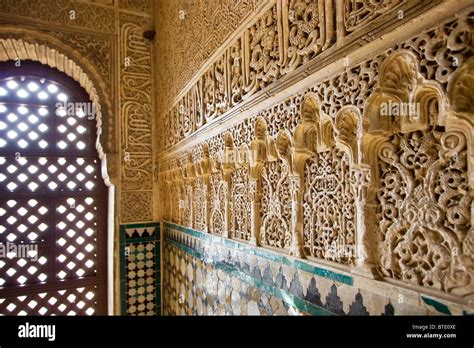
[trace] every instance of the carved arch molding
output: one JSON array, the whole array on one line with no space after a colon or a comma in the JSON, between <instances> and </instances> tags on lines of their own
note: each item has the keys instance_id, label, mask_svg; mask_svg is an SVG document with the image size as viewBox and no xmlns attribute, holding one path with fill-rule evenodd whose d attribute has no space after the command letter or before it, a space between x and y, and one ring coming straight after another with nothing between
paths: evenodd
<instances>
[{"instance_id":1,"label":"carved arch molding","mask_svg":"<svg viewBox=\"0 0 474 348\"><path fill-rule=\"evenodd\" d=\"M453 295L467 301L474 297L474 233L473 222L474 172L474 58L468 42L461 39L460 32L473 34L473 27L465 24L474 15L472 11L460 18L443 23L439 31L431 30L374 58L361 63L269 109L249 118L201 144L162 163L159 177L161 197L172 197L163 201L161 210L165 220L265 247L288 252L296 257L317 259L338 263L357 273L382 279L395 279L416 287L422 287ZM445 42L437 46L438 51L455 55L457 63L417 47L420 43L426 47L447 29ZM333 84L344 79L359 82L352 90ZM450 72L449 77L437 72L445 68ZM327 102L328 95L338 100Z\"/></svg>"},{"instance_id":2,"label":"carved arch molding","mask_svg":"<svg viewBox=\"0 0 474 348\"><path fill-rule=\"evenodd\" d=\"M71 77L76 81L85 89L94 105L96 113L96 125L97 133L96 148L101 159L104 159L106 154L110 151L110 145L103 135L103 125L104 119L110 117L111 113L111 101L107 85L102 78L97 70L88 60L83 58L80 53L69 47L63 42L46 34L10 26L0 26L0 61L17 60L29 60L36 61L49 66L55 68ZM108 186L111 182L108 173L110 173L112 178L116 178L116 164L107 159L107 171L102 173L104 180Z\"/></svg>"}]
</instances>

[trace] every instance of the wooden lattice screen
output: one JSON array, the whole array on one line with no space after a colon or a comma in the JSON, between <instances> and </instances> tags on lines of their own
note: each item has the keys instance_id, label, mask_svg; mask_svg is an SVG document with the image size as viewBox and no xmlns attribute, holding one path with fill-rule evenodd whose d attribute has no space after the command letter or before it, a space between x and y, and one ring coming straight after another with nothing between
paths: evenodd
<instances>
[{"instance_id":1,"label":"wooden lattice screen","mask_svg":"<svg viewBox=\"0 0 474 348\"><path fill-rule=\"evenodd\" d=\"M55 69L31 62L22 62L19 68L13 62L0 64L0 248L0 292L0 315L81 315L106 314L106 236L105 232L106 206L105 188L100 173L100 164L95 146L96 128L94 109L85 91L73 80Z\"/></svg>"}]
</instances>

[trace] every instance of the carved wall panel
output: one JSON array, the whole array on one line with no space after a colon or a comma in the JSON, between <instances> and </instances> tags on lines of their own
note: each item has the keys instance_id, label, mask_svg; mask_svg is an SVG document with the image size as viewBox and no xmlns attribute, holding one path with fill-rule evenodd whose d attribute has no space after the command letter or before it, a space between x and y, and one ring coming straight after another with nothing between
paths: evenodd
<instances>
[{"instance_id":1,"label":"carved wall panel","mask_svg":"<svg viewBox=\"0 0 474 348\"><path fill-rule=\"evenodd\" d=\"M173 209L172 205L178 203L179 205L179 198L175 197L170 184L169 181L164 183L164 184L160 186L159 195L161 197L168 197L162 201L162 210L164 215L163 216L166 220L171 221L173 221L172 214Z\"/></svg>"},{"instance_id":2,"label":"carved wall panel","mask_svg":"<svg viewBox=\"0 0 474 348\"><path fill-rule=\"evenodd\" d=\"M351 183L350 160L348 154L336 148L331 151L322 152L312 157L305 165L304 225L304 245L309 255L343 263L350 263L354 261L355 253L355 236L356 232L355 225L355 199Z\"/></svg>"},{"instance_id":3,"label":"carved wall panel","mask_svg":"<svg viewBox=\"0 0 474 348\"><path fill-rule=\"evenodd\" d=\"M152 10L152 4L153 0L119 0L119 7L122 9L130 10L150 14Z\"/></svg>"},{"instance_id":4,"label":"carved wall panel","mask_svg":"<svg viewBox=\"0 0 474 348\"><path fill-rule=\"evenodd\" d=\"M459 133L430 129L425 131L417 131L395 136L380 146L379 153L381 176L381 188L378 194L378 210L382 235L381 253L381 268L385 275L428 287L465 295L473 292L474 262L471 251L468 246L472 237L471 214L472 193L469 189L467 174L467 153L465 136Z\"/></svg>"},{"instance_id":5,"label":"carved wall panel","mask_svg":"<svg viewBox=\"0 0 474 348\"><path fill-rule=\"evenodd\" d=\"M367 2L363 0L351 0L345 1L344 20L344 29L346 33L351 33L361 29L368 24L375 18L389 11L400 7L400 5L407 2L407 0L378 1L376 2Z\"/></svg>"},{"instance_id":6,"label":"carved wall panel","mask_svg":"<svg viewBox=\"0 0 474 348\"><path fill-rule=\"evenodd\" d=\"M183 192L183 188L179 185L174 185L172 190L173 190L171 205L172 213L171 211L172 221L174 222L183 224L182 220L181 219L182 213L181 213L184 208L185 204L185 200Z\"/></svg>"},{"instance_id":7,"label":"carved wall panel","mask_svg":"<svg viewBox=\"0 0 474 348\"><path fill-rule=\"evenodd\" d=\"M153 218L152 214L153 202L153 197L152 192L146 192L126 191L122 193L121 200L122 204L121 208L122 216L123 221L151 221Z\"/></svg>"},{"instance_id":8,"label":"carved wall panel","mask_svg":"<svg viewBox=\"0 0 474 348\"><path fill-rule=\"evenodd\" d=\"M248 61L244 61L244 98L263 88L280 76L280 69L278 62L282 53L278 41L277 27L279 19L277 7L276 5L263 14L261 18L244 33L244 53L249 56Z\"/></svg>"},{"instance_id":9,"label":"carved wall panel","mask_svg":"<svg viewBox=\"0 0 474 348\"><path fill-rule=\"evenodd\" d=\"M210 219L209 226L210 232L222 235L227 230L226 221L226 216L225 208L227 192L226 188L226 184L222 177L222 173L213 173L210 175L209 190Z\"/></svg>"},{"instance_id":10,"label":"carved wall panel","mask_svg":"<svg viewBox=\"0 0 474 348\"><path fill-rule=\"evenodd\" d=\"M11 15L24 17L45 22L51 22L68 27L85 28L101 32L112 33L115 31L114 18L115 12L113 8L114 7L95 5L73 0L59 0L48 2L37 0L7 0L0 3L0 13L7 13ZM70 11L75 11L75 16L71 18Z\"/></svg>"},{"instance_id":11,"label":"carved wall panel","mask_svg":"<svg viewBox=\"0 0 474 348\"><path fill-rule=\"evenodd\" d=\"M424 2L422 7L419 1L393 0L386 0L369 3L357 0L317 1L276 0L270 3L269 9L261 14L209 64L209 68L196 78L194 83L188 86L180 93L182 97L173 105L159 111L159 117L167 119L177 117L176 123L177 129L168 128L163 130L160 151L165 151L216 118L258 98L257 92L271 88L278 90L274 83L295 72L302 78L307 75L299 68L305 66L307 71L319 63L316 57L331 59L331 52L335 52L339 45L348 45L357 41L366 31L366 40L374 40L370 31L394 22L398 26L409 18L403 14L432 7L437 1ZM327 81L320 91L320 98L331 110L327 111L327 115L334 116L339 106L350 104L363 108L364 96L355 93L360 89L370 88L372 72L377 63L373 61L367 65L349 69L341 75L335 76ZM201 118L201 108L183 108L183 101L188 99L202 88L203 94L205 119ZM462 44L453 52L432 56L428 59L439 61L455 58ZM158 98L164 105L174 98L161 93ZM452 34L460 41L466 40L466 36L461 31ZM434 54L440 49L434 44L431 48ZM169 59L159 58L159 64L165 64ZM334 93L330 94L324 91L328 87L334 89ZM425 45L423 41L411 45ZM427 35L434 36L440 35L435 32ZM453 28L443 29L450 32Z\"/></svg>"},{"instance_id":12,"label":"carved wall panel","mask_svg":"<svg viewBox=\"0 0 474 348\"><path fill-rule=\"evenodd\" d=\"M207 188L202 178L198 177L194 182L193 193L194 193L192 198L194 219L192 226L197 229L202 230L207 230L206 218L207 200Z\"/></svg>"},{"instance_id":13,"label":"carved wall panel","mask_svg":"<svg viewBox=\"0 0 474 348\"><path fill-rule=\"evenodd\" d=\"M336 24L332 15L334 7L334 1L328 1L320 2L314 1L289 1L281 6L287 15L282 18L283 31L282 29L284 59L282 63L282 72L288 73L315 57L317 54L326 49L335 41L336 29Z\"/></svg>"},{"instance_id":14,"label":"carved wall panel","mask_svg":"<svg viewBox=\"0 0 474 348\"><path fill-rule=\"evenodd\" d=\"M227 81L225 65L225 57L222 57L221 59L214 63L212 67L203 75L203 96L204 120L209 121L216 117L221 115L228 107L229 103L229 95L227 85L226 86ZM196 122L196 125L201 126L203 123L199 113L195 113L198 115L197 119L201 122Z\"/></svg>"},{"instance_id":15,"label":"carved wall panel","mask_svg":"<svg viewBox=\"0 0 474 348\"><path fill-rule=\"evenodd\" d=\"M143 22L143 17L121 13L120 18L120 36L121 44L120 59L122 63L120 71L121 81L120 87L121 121L123 125L121 148L122 168L122 192L133 192L135 196L146 197L153 194L153 169L152 116L152 70L151 45L143 36L143 30L148 26L147 21ZM140 208L149 210L141 213L140 217L153 215L153 204ZM138 217L128 221L144 221ZM130 212L122 212L128 216ZM124 200L122 204L128 204ZM122 205L124 210L126 205Z\"/></svg>"},{"instance_id":16,"label":"carved wall panel","mask_svg":"<svg viewBox=\"0 0 474 348\"><path fill-rule=\"evenodd\" d=\"M208 0L191 3L185 0L177 0L173 1L154 1L155 7L155 16L160 19L157 23L156 57L157 63L163 69L157 69L157 82L166 81L166 87L160 88L159 82L158 100L159 114L166 112L170 109L173 100L203 64L243 21L249 18L255 13L256 9L267 2L260 0L229 1L217 0Z\"/></svg>"},{"instance_id":17,"label":"carved wall panel","mask_svg":"<svg viewBox=\"0 0 474 348\"><path fill-rule=\"evenodd\" d=\"M141 34L140 26L130 23L126 23L121 28L121 36L125 41L121 56L124 63L128 57L130 65L124 64L122 71L121 99L122 103L122 123L128 126L124 129L122 144L123 142L124 162L122 173L124 181L123 190L151 189L152 183L152 178L151 109L151 51Z\"/></svg>"},{"instance_id":18,"label":"carved wall panel","mask_svg":"<svg viewBox=\"0 0 474 348\"><path fill-rule=\"evenodd\" d=\"M231 237L244 240L249 241L251 237L251 207L249 187L249 171L247 166L236 168L232 174L231 189L231 203L230 208L231 222L230 229Z\"/></svg>"},{"instance_id":19,"label":"carved wall panel","mask_svg":"<svg viewBox=\"0 0 474 348\"><path fill-rule=\"evenodd\" d=\"M184 226L193 226L193 214L192 216L193 208L193 200L194 202L192 186L190 185L186 185L184 190L181 194L182 199L180 201L180 205L178 212L179 212L176 220L181 222Z\"/></svg>"},{"instance_id":20,"label":"carved wall panel","mask_svg":"<svg viewBox=\"0 0 474 348\"><path fill-rule=\"evenodd\" d=\"M368 108L370 123L369 134L382 130L391 135L386 139L376 135L371 137L370 142L381 142L376 147L380 179L377 194L377 213L382 242L379 247L380 267L384 275L420 285L465 296L473 293L474 259L469 247L473 232L471 210L473 191L469 181L468 160L471 150L466 137L472 135L472 122L459 128L458 116L445 112L447 106L439 84L435 81L425 80L419 76L417 59L410 52L400 51L386 59L381 68L380 86L371 98ZM417 108L404 110L404 114L392 108L389 116L378 115L384 104L393 100L411 105ZM467 95L463 91L459 89L460 95ZM380 121L375 123L377 116Z\"/></svg>"},{"instance_id":21,"label":"carved wall panel","mask_svg":"<svg viewBox=\"0 0 474 348\"><path fill-rule=\"evenodd\" d=\"M469 40L474 31L471 23L474 12L472 7L407 40L369 55L365 60L348 66L279 102L222 129L219 134L206 137L204 130L199 144L183 148L194 155L194 163L200 162L201 177L206 178L205 163L216 156L222 159L223 181L230 183L222 216L230 216L223 236L247 242L263 248L270 247L299 258L311 257L335 263L350 272L377 279L394 278L413 289L429 289L439 294L449 293L465 303L474 293L472 205L474 182L472 149L474 145L472 83L474 64L472 45ZM345 2L353 20L341 29L340 23L327 25L336 27L336 34L324 35L331 43L331 37L349 36L371 23L373 18L386 11L397 11L406 5L404 1L382 2L363 8L358 1ZM329 27L312 20L317 8L309 10L299 2L284 2L293 10L293 36L301 38L303 47L309 47L312 36ZM246 44L252 42L250 34L247 43L243 40L226 50L229 70L241 71L244 77L228 83L229 109L232 105L233 86L246 85L246 62L232 59L239 54L245 56ZM159 168L163 172L176 170L185 152L176 147L172 156L165 156ZM299 20L311 22L308 36L297 34ZM239 108L247 100L244 93L235 99ZM216 202L216 195L208 192L204 202ZM269 16L264 28L271 28L275 18ZM211 223L194 228L207 231ZM331 2L325 2L325 11L331 11ZM274 47L278 52L283 47L279 41ZM276 4L277 13L283 9Z\"/></svg>"},{"instance_id":22,"label":"carved wall panel","mask_svg":"<svg viewBox=\"0 0 474 348\"><path fill-rule=\"evenodd\" d=\"M287 164L280 160L267 163L262 170L261 175L262 180L261 197L261 218L260 241L262 245L266 245L283 249L289 248L291 241L291 199L289 189L289 169Z\"/></svg>"},{"instance_id":23,"label":"carved wall panel","mask_svg":"<svg viewBox=\"0 0 474 348\"><path fill-rule=\"evenodd\" d=\"M98 37L77 33L72 34L70 33L56 31L52 32L50 31L47 33L65 42L74 49L78 51L94 65L96 66L98 71L102 77L107 87L107 94L110 95L110 91L112 76L112 66L111 59L112 43L108 38Z\"/></svg>"}]
</instances>

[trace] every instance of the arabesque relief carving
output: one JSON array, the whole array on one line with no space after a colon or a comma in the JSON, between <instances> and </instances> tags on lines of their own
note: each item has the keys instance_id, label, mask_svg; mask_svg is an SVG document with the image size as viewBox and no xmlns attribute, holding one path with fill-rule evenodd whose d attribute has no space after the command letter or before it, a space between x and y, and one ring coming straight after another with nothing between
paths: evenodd
<instances>
[{"instance_id":1,"label":"arabesque relief carving","mask_svg":"<svg viewBox=\"0 0 474 348\"><path fill-rule=\"evenodd\" d=\"M468 11L454 20L449 20L439 25L439 30L429 29L419 37L432 37L422 44L416 37L384 51L374 57L351 66L279 103L257 113L188 149L195 157L188 161L201 168L197 171L204 178L208 172L210 187L204 200L211 209L207 226L195 219L192 227L292 255L298 258L309 258L339 265L354 273L383 281L392 278L417 289L426 288L468 300L474 295L474 231L472 226L474 119L472 96L474 63L466 40L452 41L461 33L472 33L473 29L465 24L473 13ZM446 70L453 72L449 79L437 77L437 59L422 47L430 47L444 29L447 39L435 49L439 52L446 52L448 46L457 51L459 64L445 61ZM160 167L164 177L178 169L181 153L167 158ZM229 52L238 52L242 46L233 46ZM350 28L357 28L358 19L354 19ZM272 25L274 19L270 16L265 25ZM295 19L303 16L296 8ZM355 81L356 85L346 85L346 81ZM172 179L167 185L178 186ZM188 221L172 220L183 225ZM393 6L402 6L401 0Z\"/></svg>"},{"instance_id":2,"label":"arabesque relief carving","mask_svg":"<svg viewBox=\"0 0 474 348\"><path fill-rule=\"evenodd\" d=\"M69 26L77 28L85 28L96 31L110 33L114 32L114 11L113 7L105 6L99 6L84 2L69 0L46 2L39 0L4 0L0 5L0 12L16 16L21 16L32 19L56 23L56 24ZM77 15L71 21L70 10L74 10Z\"/></svg>"},{"instance_id":3,"label":"arabesque relief carving","mask_svg":"<svg viewBox=\"0 0 474 348\"><path fill-rule=\"evenodd\" d=\"M222 52L202 74L194 77L195 82L179 93L170 94L168 89L161 90L158 99L168 107L159 109L160 116L168 126L163 128L162 138L159 146L161 151L167 150L215 119L252 98L259 92L311 62L315 63L317 57L323 56L327 57L339 44L346 44L356 40L356 33L369 27L373 29L383 24L382 19L396 20L398 24L406 20L402 13L419 5L419 1L393 0L383 0L374 2L347 0L314 1L306 0L272 0L268 9L264 11L231 43ZM359 87L361 77L353 73L349 72L331 83L342 85L336 97ZM435 1L424 2L425 8L431 7ZM161 59L162 64L169 64L170 59ZM168 104L174 97L178 98L172 106ZM183 67L175 60L170 60L178 66ZM186 66L194 66L193 61ZM184 84L177 84L182 89ZM175 75L182 73L180 69Z\"/></svg>"},{"instance_id":4,"label":"arabesque relief carving","mask_svg":"<svg viewBox=\"0 0 474 348\"><path fill-rule=\"evenodd\" d=\"M149 221L153 219L153 201L145 198L153 195L153 175L154 171L153 162L152 119L153 102L152 97L152 66L151 45L143 36L143 28L147 28L149 19L145 21L142 17L130 14L120 13L120 38L121 42L120 59L121 63L120 70L121 83L120 88L120 118L123 125L121 147L121 167L122 189L123 193L130 193L128 197L137 197L135 203L142 212L135 217L129 212L123 212L123 216L127 216L129 221ZM123 201L122 209L126 209L128 204Z\"/></svg>"},{"instance_id":5,"label":"arabesque relief carving","mask_svg":"<svg viewBox=\"0 0 474 348\"><path fill-rule=\"evenodd\" d=\"M166 2L153 1L155 15L161 18L156 24L157 35L156 46L156 61L164 67L157 70L157 81L167 81L167 88L160 88L158 97L160 101L158 107L160 111L167 111L171 106L172 101L205 62L244 21L255 15L255 11L269 2L261 0L232 1L214 0L208 0L191 3L185 0L178 0ZM198 83L198 89L202 91L202 83ZM179 17L180 10L183 16ZM229 55L228 59L233 59ZM241 58L240 53L237 57Z\"/></svg>"},{"instance_id":6,"label":"arabesque relief carving","mask_svg":"<svg viewBox=\"0 0 474 348\"><path fill-rule=\"evenodd\" d=\"M292 208L290 192L290 163L284 159L279 159L275 142L268 134L267 126L264 119L257 118L255 128L255 143L252 143L251 149L252 153L256 152L254 161L257 161L253 175L259 182L261 190L259 197L261 220L258 239L261 244L284 249L289 248L291 243L291 218Z\"/></svg>"},{"instance_id":7,"label":"arabesque relief carving","mask_svg":"<svg viewBox=\"0 0 474 348\"><path fill-rule=\"evenodd\" d=\"M304 207L311 207L311 209L305 209L304 220L304 243L306 252L313 256L343 263L352 263L355 256L355 240L356 236L355 221L355 199L351 179L352 148L347 154L345 147L335 148L334 130L331 119L322 117L317 105L310 94L305 100L302 107L302 124L307 130L306 137L313 133L312 140L320 140L314 144L308 138L307 145L302 148L313 152L305 163L304 171L305 183L305 192L303 201ZM349 129L342 127L346 125L342 119L350 117L343 114L339 117L340 139L350 143L357 141L357 121L348 125Z\"/></svg>"},{"instance_id":8,"label":"arabesque relief carving","mask_svg":"<svg viewBox=\"0 0 474 348\"><path fill-rule=\"evenodd\" d=\"M468 164L471 147L466 138L472 136L472 118L467 122L456 114L456 102L463 111L463 100L471 94L459 87L461 75L473 73L464 67L453 76L456 86L447 86L451 88L458 88L458 97L448 101L441 88L435 81L426 80L419 75L418 61L410 52L400 51L385 60L381 68L380 84L368 102L368 118L375 121L369 123L366 140L377 144L373 147L377 155L372 158L372 170L377 172L377 188L372 188L372 193L376 195L376 213L380 238L378 249L380 271L385 276L399 279L415 284L463 296L473 294L474 259L471 248L473 234L471 210L473 192L469 177ZM381 103L389 104L394 102L398 105L415 105L414 113L402 114L400 110L392 109L392 115L380 116Z\"/></svg>"}]
</instances>

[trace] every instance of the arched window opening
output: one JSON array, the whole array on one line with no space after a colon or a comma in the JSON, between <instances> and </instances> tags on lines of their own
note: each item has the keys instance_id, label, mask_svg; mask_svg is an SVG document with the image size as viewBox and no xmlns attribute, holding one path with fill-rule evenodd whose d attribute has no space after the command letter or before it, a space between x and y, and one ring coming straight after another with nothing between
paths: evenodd
<instances>
[{"instance_id":1,"label":"arched window opening","mask_svg":"<svg viewBox=\"0 0 474 348\"><path fill-rule=\"evenodd\" d=\"M74 80L57 70L38 63L22 61L20 67L12 61L0 64L0 315L83 315L106 314L106 219L107 199L105 187L100 174L100 161L95 147L96 133L95 109L84 89Z\"/></svg>"}]
</instances>

